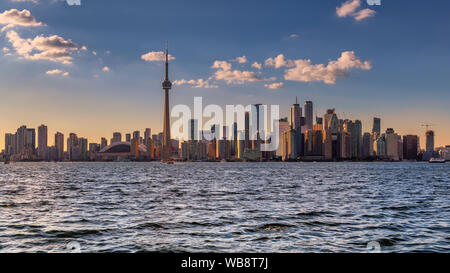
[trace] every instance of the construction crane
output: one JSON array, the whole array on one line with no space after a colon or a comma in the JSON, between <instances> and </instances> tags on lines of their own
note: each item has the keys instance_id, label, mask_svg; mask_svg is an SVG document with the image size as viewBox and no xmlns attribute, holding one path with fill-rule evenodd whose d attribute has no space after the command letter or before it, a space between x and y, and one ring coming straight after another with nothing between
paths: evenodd
<instances>
[{"instance_id":1,"label":"construction crane","mask_svg":"<svg viewBox=\"0 0 450 273\"><path fill-rule=\"evenodd\" d=\"M426 131L429 131L429 128L436 125L432 124L423 124L420 126L425 127L426 127Z\"/></svg>"}]
</instances>

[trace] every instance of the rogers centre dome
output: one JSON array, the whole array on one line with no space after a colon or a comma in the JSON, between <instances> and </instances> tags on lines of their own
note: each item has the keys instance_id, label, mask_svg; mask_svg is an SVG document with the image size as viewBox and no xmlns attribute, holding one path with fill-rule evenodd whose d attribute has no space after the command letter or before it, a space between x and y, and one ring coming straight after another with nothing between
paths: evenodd
<instances>
[{"instance_id":1,"label":"rogers centre dome","mask_svg":"<svg viewBox=\"0 0 450 273\"><path fill-rule=\"evenodd\" d=\"M127 153L131 153L131 143L129 142L117 142L103 148L99 153L103 153L103 154L107 153L114 154ZM142 153L146 153L147 151L145 145L141 144L139 146L139 152Z\"/></svg>"}]
</instances>

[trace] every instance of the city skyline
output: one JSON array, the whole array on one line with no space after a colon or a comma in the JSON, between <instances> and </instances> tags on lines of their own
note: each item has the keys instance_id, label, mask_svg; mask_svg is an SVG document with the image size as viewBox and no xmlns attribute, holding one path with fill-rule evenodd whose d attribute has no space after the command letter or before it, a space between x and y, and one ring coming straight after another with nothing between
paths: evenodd
<instances>
[{"instance_id":1,"label":"city skyline","mask_svg":"<svg viewBox=\"0 0 450 273\"><path fill-rule=\"evenodd\" d=\"M359 1L362 8L369 8L376 12L373 16L359 20L338 12L345 1L318 4L310 1L289 1L282 3L258 3L262 13L252 14L253 3L230 3L225 7L220 3L191 3L188 7L177 1L169 1L168 7L175 15L185 19L185 26L165 21L166 30L162 32L161 4L142 1L127 6L128 11L148 17L148 21L130 17L121 12L122 4L118 1L110 1L108 13L100 12L104 5L86 0L78 7L69 7L66 3L41 0L37 3L5 1L0 4L0 23L3 30L0 36L1 59L0 72L2 106L0 110L0 136L14 131L23 124L36 128L43 123L47 125L51 136L57 131L67 134L74 132L96 142L115 131L128 132L149 127L156 131L162 131L163 96L160 86L164 68L157 53L163 51L165 39L171 41L172 82L178 81L172 91L172 104L191 104L193 96L203 96L206 104L251 104L255 103L280 104L280 117L290 117L290 108L296 96L302 101L314 101L314 115L322 116L328 108L335 108L339 117L362 121L364 132L371 132L373 116L382 118L382 129L393 128L401 135L412 134L420 136L421 146L425 146L423 124L434 124L436 147L450 144L450 111L448 107L449 92L446 83L446 72L448 36L438 27L449 23L444 11L449 2L440 2L442 9L437 10L413 0L408 3L408 12L401 12L407 5L402 3L384 3L380 6L369 6L363 1ZM344 52L352 52L362 62L345 73L346 77L292 80L284 74L294 60L311 60L311 64L324 65L341 57ZM66 59L43 59L32 52L24 55L12 42L40 37L56 36L76 44L77 49L64 51ZM26 25L15 25L10 11L14 9L19 11L28 10L34 21ZM254 72L261 78L227 79L228 71ZM120 40L113 30L117 29L134 29ZM226 12L232 12L236 20L227 24ZM115 21L117 16L122 16L123 27ZM277 16L275 11L284 11L284 17ZM0 138L0 147L4 147L4 139ZM427 19L415 22L421 16ZM234 30L241 25L239 33ZM190 15L183 14L188 9Z\"/></svg>"}]
</instances>

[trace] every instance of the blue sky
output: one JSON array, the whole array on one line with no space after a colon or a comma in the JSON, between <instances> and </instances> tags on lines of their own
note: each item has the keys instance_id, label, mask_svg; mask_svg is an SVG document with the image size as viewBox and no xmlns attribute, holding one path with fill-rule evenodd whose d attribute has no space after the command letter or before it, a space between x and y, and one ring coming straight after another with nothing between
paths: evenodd
<instances>
[{"instance_id":1,"label":"blue sky","mask_svg":"<svg viewBox=\"0 0 450 273\"><path fill-rule=\"evenodd\" d=\"M365 131L370 131L373 115L383 118L382 128L392 127L402 134L424 134L423 122L435 124L437 145L450 144L450 89L448 85L450 56L450 36L449 1L404 1L382 0L380 6L370 6L363 0L358 7L341 18L337 11L346 1L323 0L319 1L209 0L184 1L180 0L152 1L82 0L82 6L69 6L65 1L41 0L19 3L12 0L1 0L0 13L16 9L20 11L27 9L41 26L12 26L0 32L0 103L0 134L13 131L22 124L35 127L42 123L48 124L50 131L75 132L96 142L102 136L110 137L113 131L129 132L150 127L156 132L162 129L161 119L163 95L160 85L163 69L161 62L142 60L142 54L164 50L165 40L169 41L170 53L176 58L171 63L171 80L205 80L211 88L195 88L190 84L176 85L172 92L172 104L192 104L194 96L203 96L205 103L218 105L260 103L281 105L282 116L286 116L297 95L301 101L312 100L319 116L328 108L336 108L340 118L362 119ZM69 51L71 64L65 64L60 60L25 57L18 52L8 35L12 30L22 39L33 39L38 36L47 37L55 35L76 45L76 49ZM321 64L325 67L340 57L343 52L354 52L355 61L344 71L331 69L332 83L323 81L324 71L315 65ZM267 59L276 57L282 53L287 64L278 68L265 64ZM225 61L233 67L228 70L211 68L215 61ZM251 73L247 80L224 78L244 71ZM358 12L367 9L373 10L367 18L357 20ZM321 75L305 74L301 68L313 69ZM311 60L311 65L295 64L296 60ZM234 59L246 56L247 63L239 63ZM255 61L262 65L261 70L251 66ZM283 88L268 89L274 82ZM287 79L286 72L292 69L293 76Z\"/></svg>"}]
</instances>

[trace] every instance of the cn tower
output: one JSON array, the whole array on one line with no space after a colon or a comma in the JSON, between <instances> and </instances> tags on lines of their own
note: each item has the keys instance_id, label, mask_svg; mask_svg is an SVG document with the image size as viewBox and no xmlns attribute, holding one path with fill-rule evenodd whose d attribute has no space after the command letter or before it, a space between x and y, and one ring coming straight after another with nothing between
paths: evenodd
<instances>
[{"instance_id":1,"label":"cn tower","mask_svg":"<svg viewBox=\"0 0 450 273\"><path fill-rule=\"evenodd\" d=\"M169 79L169 61L168 46L168 42L166 45L166 51L165 58L166 56L165 67L165 79L162 83L162 87L164 91L165 98L164 103L164 123L163 132L162 155L162 160L165 161L170 160L172 152L171 144L170 121L169 111L170 106L169 101L169 91L172 87L172 83Z\"/></svg>"}]
</instances>

